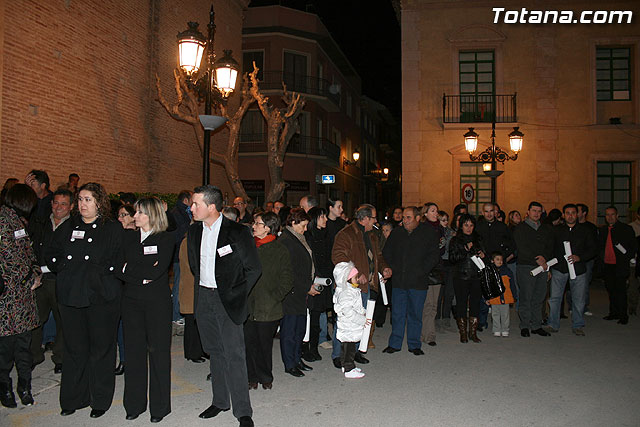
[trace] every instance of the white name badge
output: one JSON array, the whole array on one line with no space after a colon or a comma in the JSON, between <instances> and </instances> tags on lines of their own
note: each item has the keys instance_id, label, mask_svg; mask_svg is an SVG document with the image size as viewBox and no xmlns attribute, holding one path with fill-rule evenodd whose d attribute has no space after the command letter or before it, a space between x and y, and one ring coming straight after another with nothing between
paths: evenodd
<instances>
[{"instance_id":1,"label":"white name badge","mask_svg":"<svg viewBox=\"0 0 640 427\"><path fill-rule=\"evenodd\" d=\"M72 238L75 239L84 239L85 235L85 231L81 230L74 230L72 233Z\"/></svg>"},{"instance_id":2,"label":"white name badge","mask_svg":"<svg viewBox=\"0 0 640 427\"><path fill-rule=\"evenodd\" d=\"M615 246L622 254L626 254L627 252L625 248L619 243Z\"/></svg>"},{"instance_id":3,"label":"white name badge","mask_svg":"<svg viewBox=\"0 0 640 427\"><path fill-rule=\"evenodd\" d=\"M27 235L25 229L21 229L14 232L14 235L16 239L20 239L26 237Z\"/></svg>"},{"instance_id":4,"label":"white name badge","mask_svg":"<svg viewBox=\"0 0 640 427\"><path fill-rule=\"evenodd\" d=\"M230 245L225 245L227 246L222 247L217 250L220 257L226 256L227 255L233 252L233 251Z\"/></svg>"},{"instance_id":5,"label":"white name badge","mask_svg":"<svg viewBox=\"0 0 640 427\"><path fill-rule=\"evenodd\" d=\"M158 252L157 246L145 246L144 249L144 255L146 255L157 254Z\"/></svg>"}]
</instances>

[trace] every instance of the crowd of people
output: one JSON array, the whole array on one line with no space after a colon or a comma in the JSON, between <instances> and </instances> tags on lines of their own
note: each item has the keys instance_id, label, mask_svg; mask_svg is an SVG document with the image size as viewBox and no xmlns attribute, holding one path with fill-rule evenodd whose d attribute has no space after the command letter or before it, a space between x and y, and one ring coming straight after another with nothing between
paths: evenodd
<instances>
[{"instance_id":1,"label":"crowd of people","mask_svg":"<svg viewBox=\"0 0 640 427\"><path fill-rule=\"evenodd\" d=\"M574 335L584 336L589 307L589 285L595 272L603 277L611 301L606 319L628 324L627 279L639 274L636 258L640 233L640 217L629 226L619 221L616 207L605 209L605 224L599 228L587 220L588 206L569 203L546 214L541 203L531 201L524 216L516 210L505 214L496 203L485 203L477 219L463 203L455 207L451 216L431 201L421 206L395 207L379 216L375 206L361 204L348 219L342 201L329 199L323 207L313 195L304 196L295 207L275 200L251 211L248 201L239 196L227 207L220 190L211 184L180 192L172 209L159 198L120 193L119 200L111 200L102 185L90 181L80 185L78 174L70 174L68 183L52 192L46 171L32 170L23 181L8 179L0 196L0 314L0 401L4 407L18 407L10 374L15 365L18 379L15 391L23 405L32 405L31 371L44 360L43 327L52 314L56 336L51 348L55 374L61 374L60 401L62 417L89 406L92 419L102 416L112 405L116 375L124 374L124 404L127 420L133 420L149 409L151 422L159 422L171 412L171 355L172 323L184 327L184 357L197 364L209 361L213 400L199 417L210 418L230 409L243 427L253 425L249 390L273 388L273 342L278 338L284 372L298 378L307 375L322 358L318 348L331 349L332 364L348 379L362 378L367 349L375 348L373 332L390 320L391 331L383 353L401 352L406 332L407 350L417 356L424 355L422 344L436 346L438 333L457 330L461 343L481 343L478 333L489 328L489 312L494 337L509 337L511 307L516 306L521 337L548 336L558 331L568 305ZM482 293L488 265L498 273L503 289L497 297ZM367 316L367 306L375 301L375 308Z\"/></svg>"}]
</instances>

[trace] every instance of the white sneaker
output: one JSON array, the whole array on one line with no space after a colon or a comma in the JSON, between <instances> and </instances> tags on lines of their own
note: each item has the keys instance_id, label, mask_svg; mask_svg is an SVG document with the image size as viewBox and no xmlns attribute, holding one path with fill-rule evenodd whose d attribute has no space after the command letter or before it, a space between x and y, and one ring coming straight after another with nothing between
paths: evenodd
<instances>
[{"instance_id":1,"label":"white sneaker","mask_svg":"<svg viewBox=\"0 0 640 427\"><path fill-rule=\"evenodd\" d=\"M360 368L356 367L352 370L354 370L360 372L362 372ZM344 368L341 368L343 373L345 372Z\"/></svg>"},{"instance_id":2,"label":"white sneaker","mask_svg":"<svg viewBox=\"0 0 640 427\"><path fill-rule=\"evenodd\" d=\"M330 341L326 341L319 344L319 347L326 349L333 349L332 343Z\"/></svg>"},{"instance_id":3,"label":"white sneaker","mask_svg":"<svg viewBox=\"0 0 640 427\"><path fill-rule=\"evenodd\" d=\"M357 369L351 369L353 370L344 373L345 378L350 379L359 379L364 377L366 375L365 374L356 368Z\"/></svg>"},{"instance_id":4,"label":"white sneaker","mask_svg":"<svg viewBox=\"0 0 640 427\"><path fill-rule=\"evenodd\" d=\"M496 337L500 337L501 335L501 333L499 332L495 332L492 334Z\"/></svg>"},{"instance_id":5,"label":"white sneaker","mask_svg":"<svg viewBox=\"0 0 640 427\"><path fill-rule=\"evenodd\" d=\"M589 311L586 311L585 310L584 315L589 316L593 316L593 313Z\"/></svg>"},{"instance_id":6,"label":"white sneaker","mask_svg":"<svg viewBox=\"0 0 640 427\"><path fill-rule=\"evenodd\" d=\"M507 331L505 332L503 332L501 333L502 337L507 337L509 336L509 332Z\"/></svg>"},{"instance_id":7,"label":"white sneaker","mask_svg":"<svg viewBox=\"0 0 640 427\"><path fill-rule=\"evenodd\" d=\"M173 321L173 323L179 326L184 326L185 324L185 319L183 318L181 318L175 321Z\"/></svg>"}]
</instances>

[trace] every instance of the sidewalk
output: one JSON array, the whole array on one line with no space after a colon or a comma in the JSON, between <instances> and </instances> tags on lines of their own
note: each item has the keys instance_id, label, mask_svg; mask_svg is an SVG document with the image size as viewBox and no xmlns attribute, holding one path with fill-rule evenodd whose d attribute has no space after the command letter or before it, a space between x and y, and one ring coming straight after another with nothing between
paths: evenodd
<instances>
[{"instance_id":1,"label":"sidewalk","mask_svg":"<svg viewBox=\"0 0 640 427\"><path fill-rule=\"evenodd\" d=\"M375 330L376 349L368 350L370 364L361 366L367 377L360 380L345 380L340 371L334 368L330 359L330 350L319 349L324 360L312 363L314 370L301 379L283 373L278 341L274 340L274 390L251 390L256 426L510 426L637 426L639 422L637 404L640 400L640 320L634 315L626 326L602 320L607 308L608 301L603 287L593 287L592 292L592 317L587 317L586 337L573 336L569 320L562 320L560 332L549 337L532 336L526 339L519 336L517 317L512 310L511 338L494 337L487 331L480 334L483 343L459 344L457 332L438 335L436 347L424 346L425 356L414 356L406 350L391 355L382 353L390 332L389 323ZM46 362L35 368L33 384L36 405L14 409L0 407L0 426L131 426L150 425L148 411L133 421L126 421L122 404L123 376L117 377L117 385L112 408L100 419L90 419L88 408L62 418L58 401L60 375L54 375L49 352ZM189 362L182 357L182 336L173 336L172 411L159 426L238 426L230 410L213 419L201 420L197 415L211 404L211 389L206 380L208 365Z\"/></svg>"}]
</instances>

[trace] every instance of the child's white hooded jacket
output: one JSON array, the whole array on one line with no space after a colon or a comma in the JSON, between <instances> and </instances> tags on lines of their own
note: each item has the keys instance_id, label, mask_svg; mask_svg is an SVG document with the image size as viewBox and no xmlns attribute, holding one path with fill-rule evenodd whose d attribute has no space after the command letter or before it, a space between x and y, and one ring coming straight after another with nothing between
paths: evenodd
<instances>
[{"instance_id":1,"label":"child's white hooded jacket","mask_svg":"<svg viewBox=\"0 0 640 427\"><path fill-rule=\"evenodd\" d=\"M361 290L352 286L347 280L349 274L354 267L353 262L340 262L335 267L333 273L336 285L335 292L333 298L334 306L334 310L337 316L337 339L342 342L359 342L362 336L366 320L366 311L363 306L361 296Z\"/></svg>"}]
</instances>

